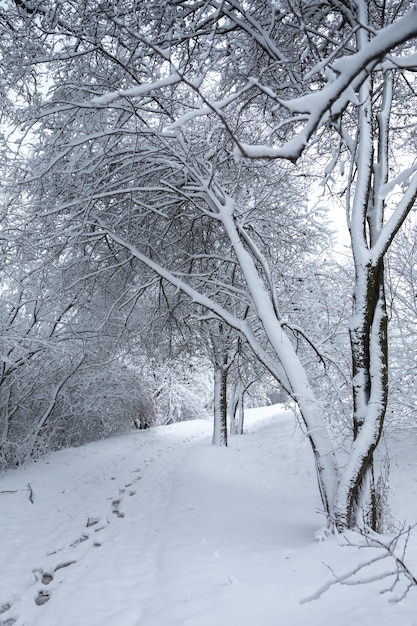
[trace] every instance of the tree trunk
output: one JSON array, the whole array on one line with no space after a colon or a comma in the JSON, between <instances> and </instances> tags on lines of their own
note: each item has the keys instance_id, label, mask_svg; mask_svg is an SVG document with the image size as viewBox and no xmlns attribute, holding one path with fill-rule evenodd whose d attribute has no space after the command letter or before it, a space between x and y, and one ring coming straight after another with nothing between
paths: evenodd
<instances>
[{"instance_id":1,"label":"tree trunk","mask_svg":"<svg viewBox=\"0 0 417 626\"><path fill-rule=\"evenodd\" d=\"M233 203L229 202L223 207L219 205L219 214L243 273L259 319L269 343L277 358L277 366L270 370L282 385L285 379L285 388L297 404L304 422L315 460L318 484L324 510L330 523L333 518L333 501L337 480L337 467L333 444L322 414L322 409L313 391L306 371L274 308L274 302L256 267L254 260L249 253L246 246L250 246L249 237L243 242L233 217ZM260 354L260 347L250 327L246 323L241 327L256 356ZM269 360L262 360L266 366Z\"/></svg>"},{"instance_id":2,"label":"tree trunk","mask_svg":"<svg viewBox=\"0 0 417 626\"><path fill-rule=\"evenodd\" d=\"M335 503L335 526L340 530L357 526L367 526L377 531L381 530L381 523L383 512L378 506L378 498L375 490L374 475L374 452L381 437L386 410L388 392L387 365L388 360L387 341L387 319L384 286L384 273L383 262L381 259L376 266L356 267L356 284L354 294L353 316L350 331L353 373L352 385L353 399L353 440L348 462L340 477Z\"/></svg>"},{"instance_id":3,"label":"tree trunk","mask_svg":"<svg viewBox=\"0 0 417 626\"><path fill-rule=\"evenodd\" d=\"M237 428L236 430L237 434L241 435L243 434L244 418L244 391L242 382L239 378L237 393L238 394L237 401Z\"/></svg>"},{"instance_id":4,"label":"tree trunk","mask_svg":"<svg viewBox=\"0 0 417 626\"><path fill-rule=\"evenodd\" d=\"M234 389L232 402L232 406L230 412L230 435L239 435L243 434L244 412L244 390L242 382L239 377L239 379Z\"/></svg>"},{"instance_id":5,"label":"tree trunk","mask_svg":"<svg viewBox=\"0 0 417 626\"><path fill-rule=\"evenodd\" d=\"M227 446L227 399L226 395L227 389L227 368L220 365L215 365L214 374L214 423L212 443L215 445L223 446Z\"/></svg>"},{"instance_id":6,"label":"tree trunk","mask_svg":"<svg viewBox=\"0 0 417 626\"><path fill-rule=\"evenodd\" d=\"M231 407L229 413L229 431L232 436L237 434L238 432L237 414L238 408L238 399L236 387L234 387L232 401L229 405L229 407L231 403Z\"/></svg>"}]
</instances>

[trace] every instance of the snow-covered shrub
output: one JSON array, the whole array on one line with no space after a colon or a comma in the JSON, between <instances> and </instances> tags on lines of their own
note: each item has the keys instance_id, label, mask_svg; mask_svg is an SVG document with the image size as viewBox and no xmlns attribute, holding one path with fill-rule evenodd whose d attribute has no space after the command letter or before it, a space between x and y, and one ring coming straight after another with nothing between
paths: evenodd
<instances>
[{"instance_id":1,"label":"snow-covered shrub","mask_svg":"<svg viewBox=\"0 0 417 626\"><path fill-rule=\"evenodd\" d=\"M154 422L155 416L151 394L147 381L142 378L139 371L125 366L117 361L101 366L83 363L76 369L77 360L39 360L21 369L1 394L2 413L9 416L7 428L3 432L3 441L0 447L0 466L19 464L30 458L36 458L53 449L80 445L87 442L114 435L134 427L134 419L150 424Z\"/></svg>"},{"instance_id":2,"label":"snow-covered shrub","mask_svg":"<svg viewBox=\"0 0 417 626\"><path fill-rule=\"evenodd\" d=\"M152 394L156 415L156 419L159 424L166 424L174 422L206 417L212 406L213 386L212 372L209 364L198 359L187 358L185 359L172 359L160 365L151 362L144 368L147 379L152 388Z\"/></svg>"}]
</instances>

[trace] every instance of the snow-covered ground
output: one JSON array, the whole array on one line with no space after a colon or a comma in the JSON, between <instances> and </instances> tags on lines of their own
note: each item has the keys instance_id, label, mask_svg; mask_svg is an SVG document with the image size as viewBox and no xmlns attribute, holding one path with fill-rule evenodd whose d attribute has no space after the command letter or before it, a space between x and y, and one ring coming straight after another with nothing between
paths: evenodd
<instances>
[{"instance_id":1,"label":"snow-covered ground","mask_svg":"<svg viewBox=\"0 0 417 626\"><path fill-rule=\"evenodd\" d=\"M347 626L417 626L417 588L413 588L401 603L390 602L404 587L400 585L393 593L380 594L393 580L379 580L369 585L333 586L318 600L300 603L333 577L329 567L339 576L379 554L378 550L345 546L346 538L315 539L323 523L310 450L290 411L275 406L263 411L252 411L247 421L247 434L233 439L228 449L210 446L211 425L205 421L194 421L138 432L50 455L47 459L10 472L0 477L0 625L31 626ZM400 519L417 520L417 440L412 432L395 441L391 465L394 507ZM417 575L417 534L410 537L405 559ZM371 576L393 568L393 561L388 559L364 569L359 576Z\"/></svg>"}]
</instances>

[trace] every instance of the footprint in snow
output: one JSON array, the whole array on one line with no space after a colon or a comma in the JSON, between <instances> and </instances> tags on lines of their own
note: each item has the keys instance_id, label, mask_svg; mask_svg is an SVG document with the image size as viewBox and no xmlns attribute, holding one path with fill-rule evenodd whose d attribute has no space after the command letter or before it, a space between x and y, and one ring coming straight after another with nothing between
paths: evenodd
<instances>
[{"instance_id":1,"label":"footprint in snow","mask_svg":"<svg viewBox=\"0 0 417 626\"><path fill-rule=\"evenodd\" d=\"M118 517L118 518L122 518L125 516L123 512L121 512L119 506L120 508L121 501L120 499L116 499L112 501L112 513Z\"/></svg>"},{"instance_id":2,"label":"footprint in snow","mask_svg":"<svg viewBox=\"0 0 417 626\"><path fill-rule=\"evenodd\" d=\"M59 564L54 568L54 572L56 572L61 569L71 566L71 565L76 563L75 559L70 561L67 561Z\"/></svg>"},{"instance_id":3,"label":"footprint in snow","mask_svg":"<svg viewBox=\"0 0 417 626\"><path fill-rule=\"evenodd\" d=\"M49 571L44 571L41 569L37 569L32 571L37 581L39 581L44 585L49 585L52 581L54 577L52 573Z\"/></svg>"},{"instance_id":4,"label":"footprint in snow","mask_svg":"<svg viewBox=\"0 0 417 626\"><path fill-rule=\"evenodd\" d=\"M134 483L130 482L124 485L125 488L126 489L122 489L119 490L119 494L121 494L125 493L125 490L130 488L133 484ZM129 496L134 496L136 493L136 491L132 489L127 492ZM135 482L141 478L142 477L137 477L135 481Z\"/></svg>"},{"instance_id":5,"label":"footprint in snow","mask_svg":"<svg viewBox=\"0 0 417 626\"><path fill-rule=\"evenodd\" d=\"M38 593L34 600L36 605L41 606L48 602L51 597L51 591L45 589L41 589ZM39 570L34 572L36 576L40 575L40 580L43 585L48 585L54 580L54 576L51 572ZM71 565L77 562L73 560L60 563L54 567L54 573L58 571ZM0 622L0 626L4 626L10 622L6 622ZM10 623L14 623L15 619L14 621Z\"/></svg>"},{"instance_id":6,"label":"footprint in snow","mask_svg":"<svg viewBox=\"0 0 417 626\"><path fill-rule=\"evenodd\" d=\"M89 539L89 535L87 534L82 534L79 538L70 544L70 547L75 547Z\"/></svg>"},{"instance_id":7,"label":"footprint in snow","mask_svg":"<svg viewBox=\"0 0 417 626\"><path fill-rule=\"evenodd\" d=\"M100 522L100 518L88 517L87 520L86 527L88 528L94 526Z\"/></svg>"},{"instance_id":8,"label":"footprint in snow","mask_svg":"<svg viewBox=\"0 0 417 626\"><path fill-rule=\"evenodd\" d=\"M45 589L41 589L35 599L35 604L39 606L41 606L48 602L51 596L51 592Z\"/></svg>"},{"instance_id":9,"label":"footprint in snow","mask_svg":"<svg viewBox=\"0 0 417 626\"><path fill-rule=\"evenodd\" d=\"M39 570L33 570L37 580L40 578L42 585L48 585L52 582L54 578L53 574L47 571ZM41 606L48 602L51 597L51 591L42 588L34 599L35 605ZM18 618L10 617L4 620L0 619L0 626L11 626L16 623L17 619ZM62 562L55 566L54 571L55 572L76 563L76 561L68 561L66 562ZM7 612L12 608L12 603L7 602L0 605L0 615L1 615Z\"/></svg>"},{"instance_id":10,"label":"footprint in snow","mask_svg":"<svg viewBox=\"0 0 417 626\"><path fill-rule=\"evenodd\" d=\"M42 584L47 585L53 580L53 575L49 572L42 572L41 580Z\"/></svg>"},{"instance_id":11,"label":"footprint in snow","mask_svg":"<svg viewBox=\"0 0 417 626\"><path fill-rule=\"evenodd\" d=\"M16 622L15 618L10 617L0 621L0 626L11 626ZM12 606L11 603L6 603L0 605L0 615L5 613L10 610Z\"/></svg>"}]
</instances>

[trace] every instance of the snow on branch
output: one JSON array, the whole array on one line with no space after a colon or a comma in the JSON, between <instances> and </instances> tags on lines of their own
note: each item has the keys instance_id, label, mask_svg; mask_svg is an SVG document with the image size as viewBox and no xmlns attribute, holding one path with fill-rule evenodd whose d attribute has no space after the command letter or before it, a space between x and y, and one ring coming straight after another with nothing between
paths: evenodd
<instances>
[{"instance_id":1,"label":"snow on branch","mask_svg":"<svg viewBox=\"0 0 417 626\"><path fill-rule=\"evenodd\" d=\"M417 53L416 53L401 57L395 56L389 56L386 60L382 65L384 70L395 69L402 69L417 70Z\"/></svg>"},{"instance_id":2,"label":"snow on branch","mask_svg":"<svg viewBox=\"0 0 417 626\"><path fill-rule=\"evenodd\" d=\"M171 75L163 79L146 83L124 90L119 90L105 94L92 100L92 104L103 106L110 104L120 98L134 98L141 97L148 94L153 91L169 86L177 84L181 81L181 76L174 71Z\"/></svg>"},{"instance_id":3,"label":"snow on branch","mask_svg":"<svg viewBox=\"0 0 417 626\"><path fill-rule=\"evenodd\" d=\"M379 237L371 250L372 256L372 262L376 265L378 259L382 258L385 253L388 249L397 233L412 209L417 199L417 172L415 172L411 179L403 196L393 213L384 226ZM407 170L407 176L411 171Z\"/></svg>"},{"instance_id":4,"label":"snow on branch","mask_svg":"<svg viewBox=\"0 0 417 626\"><path fill-rule=\"evenodd\" d=\"M102 235L106 235L119 245L124 248L130 251L133 256L163 279L188 296L192 302L200 305L210 312L218 319L224 320L229 326L242 334L247 340L253 351L269 371L275 376L281 380L284 388L287 388L287 379L285 374L280 367L276 365L267 352L262 346L258 340L254 332L246 319L241 319L213 300L209 297L201 293L177 274L162 266L144 254L134 245L110 229L98 215L94 216L95 222L91 222L96 226L98 224L102 230L101 233L95 232L94 236Z\"/></svg>"},{"instance_id":5,"label":"snow on branch","mask_svg":"<svg viewBox=\"0 0 417 626\"><path fill-rule=\"evenodd\" d=\"M303 114L307 117L307 121L301 130L290 140L278 148L265 145L253 145L244 143L237 146L235 150L235 156L242 155L251 158L286 158L295 162L302 153L308 142L317 130L328 118L337 119L349 103L356 101L356 91L363 83L374 68L388 52L400 44L417 36L417 6L415 6L401 18L383 29L365 46L355 54L341 58L334 62L332 66L333 72L336 78L321 90L290 100L280 102L292 115Z\"/></svg>"}]
</instances>

